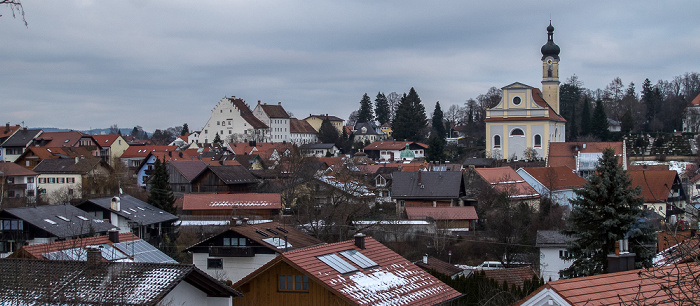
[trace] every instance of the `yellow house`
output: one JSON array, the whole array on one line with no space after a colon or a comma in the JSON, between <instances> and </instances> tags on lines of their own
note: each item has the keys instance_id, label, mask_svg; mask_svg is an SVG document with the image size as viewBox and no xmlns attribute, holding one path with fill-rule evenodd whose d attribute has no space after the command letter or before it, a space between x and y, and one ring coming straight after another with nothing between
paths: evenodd
<instances>
[{"instance_id":1,"label":"yellow house","mask_svg":"<svg viewBox=\"0 0 700 306\"><path fill-rule=\"evenodd\" d=\"M117 162L120 162L119 159L123 153L127 150L129 146L122 136L118 134L110 134L106 135L91 135L97 144L100 148L100 155L104 161L108 162L110 166L114 167Z\"/></svg>"},{"instance_id":2,"label":"yellow house","mask_svg":"<svg viewBox=\"0 0 700 306\"><path fill-rule=\"evenodd\" d=\"M380 127L380 130L386 134L388 136L386 137L391 137L393 131L391 127L387 122Z\"/></svg>"},{"instance_id":3,"label":"yellow house","mask_svg":"<svg viewBox=\"0 0 700 306\"><path fill-rule=\"evenodd\" d=\"M303 120L307 121L317 132L318 132L324 119L328 119L332 125L337 129L340 134L342 134L343 128L343 122L344 120L332 115L324 114L319 115L311 115Z\"/></svg>"},{"instance_id":4,"label":"yellow house","mask_svg":"<svg viewBox=\"0 0 700 306\"><path fill-rule=\"evenodd\" d=\"M542 90L520 83L516 82L502 88L502 99L499 104L486 111L486 150L491 158L500 159L527 159L542 158L547 156L548 144L552 142L565 142L565 120L559 113L559 83L558 66L560 49L553 41L553 34L554 28L551 24L547 27L548 35L548 42L541 48L543 68Z\"/></svg>"}]
</instances>

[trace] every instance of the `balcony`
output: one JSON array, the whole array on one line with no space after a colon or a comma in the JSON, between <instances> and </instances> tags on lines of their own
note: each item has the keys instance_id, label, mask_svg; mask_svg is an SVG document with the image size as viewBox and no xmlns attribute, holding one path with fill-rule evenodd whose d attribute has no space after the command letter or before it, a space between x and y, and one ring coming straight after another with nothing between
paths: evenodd
<instances>
[{"instance_id":1,"label":"balcony","mask_svg":"<svg viewBox=\"0 0 700 306\"><path fill-rule=\"evenodd\" d=\"M228 246L210 246L209 249L209 256L212 257L254 257L255 255L252 247Z\"/></svg>"}]
</instances>

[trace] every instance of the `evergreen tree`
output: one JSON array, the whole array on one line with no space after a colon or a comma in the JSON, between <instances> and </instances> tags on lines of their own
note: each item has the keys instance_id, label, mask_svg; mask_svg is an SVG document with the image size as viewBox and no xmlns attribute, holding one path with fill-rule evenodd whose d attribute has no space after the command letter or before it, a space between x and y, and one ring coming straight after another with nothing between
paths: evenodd
<instances>
[{"instance_id":1,"label":"evergreen tree","mask_svg":"<svg viewBox=\"0 0 700 306\"><path fill-rule=\"evenodd\" d=\"M564 233L575 239L566 246L569 253L568 259L573 260L572 266L560 272L566 277L588 276L607 272L607 256L615 251L615 242L628 236L631 251L637 252L635 261L639 267L650 262L652 253L641 249L649 242L654 240L653 233L641 218L643 213L643 200L640 196L641 191L640 187L632 188L631 180L618 162L618 158L612 149L605 149L594 174L581 190L576 190L577 197L572 202L573 208L567 220L568 228Z\"/></svg>"},{"instance_id":2,"label":"evergreen tree","mask_svg":"<svg viewBox=\"0 0 700 306\"><path fill-rule=\"evenodd\" d=\"M183 136L187 134L188 132L189 134L189 128L187 123L184 123L181 130L180 136Z\"/></svg>"},{"instance_id":3,"label":"evergreen tree","mask_svg":"<svg viewBox=\"0 0 700 306\"><path fill-rule=\"evenodd\" d=\"M369 96L365 93L362 98L360 102L360 107L357 120L358 123L370 122L372 121L374 117L372 109L372 102Z\"/></svg>"},{"instance_id":4,"label":"evergreen tree","mask_svg":"<svg viewBox=\"0 0 700 306\"><path fill-rule=\"evenodd\" d=\"M566 137L570 140L577 139L578 135L577 122L579 121L577 111L580 98L581 90L575 83L571 84L567 83L560 86L560 111L562 116L567 120L566 125Z\"/></svg>"},{"instance_id":5,"label":"evergreen tree","mask_svg":"<svg viewBox=\"0 0 700 306\"><path fill-rule=\"evenodd\" d=\"M590 134L591 130L591 123L590 104L587 97L586 96L583 103L580 121L581 122L580 131L580 135L582 136L586 136Z\"/></svg>"},{"instance_id":6,"label":"evergreen tree","mask_svg":"<svg viewBox=\"0 0 700 306\"><path fill-rule=\"evenodd\" d=\"M390 116L391 114L388 101L383 93L379 92L376 97L375 102L375 112L376 118L380 126L386 123L390 122Z\"/></svg>"},{"instance_id":7,"label":"evergreen tree","mask_svg":"<svg viewBox=\"0 0 700 306\"><path fill-rule=\"evenodd\" d=\"M440 106L439 101L436 104L433 114L432 121L432 126L433 130L439 138L440 137L443 141L446 137L446 132L443 113Z\"/></svg>"},{"instance_id":8,"label":"evergreen tree","mask_svg":"<svg viewBox=\"0 0 700 306\"><path fill-rule=\"evenodd\" d=\"M436 133L430 136L428 143L428 147L426 150L426 157L428 161L435 162L444 162L445 158L445 153L444 155L445 147L445 141L440 137Z\"/></svg>"},{"instance_id":9,"label":"evergreen tree","mask_svg":"<svg viewBox=\"0 0 700 306\"><path fill-rule=\"evenodd\" d=\"M218 133L217 132L213 141L213 143L217 144L215 143L221 144L222 142L222 141Z\"/></svg>"},{"instance_id":10,"label":"evergreen tree","mask_svg":"<svg viewBox=\"0 0 700 306\"><path fill-rule=\"evenodd\" d=\"M395 117L392 126L392 134L394 139L417 141L422 141L424 136L423 135L427 122L427 118L424 107L417 93L414 88L411 88L408 95L404 94L396 111Z\"/></svg>"},{"instance_id":11,"label":"evergreen tree","mask_svg":"<svg viewBox=\"0 0 700 306\"><path fill-rule=\"evenodd\" d=\"M148 203L156 207L172 214L176 214L176 210L174 206L175 198L169 182L169 176L165 165L161 163L159 159L156 159L153 170L153 175L152 175L149 183L150 189L150 194L147 200Z\"/></svg>"},{"instance_id":12,"label":"evergreen tree","mask_svg":"<svg viewBox=\"0 0 700 306\"><path fill-rule=\"evenodd\" d=\"M626 111L621 119L621 132L625 135L631 132L634 126L634 119L632 115L632 113L630 109L626 109L628 110Z\"/></svg>"},{"instance_id":13,"label":"evergreen tree","mask_svg":"<svg viewBox=\"0 0 700 306\"><path fill-rule=\"evenodd\" d=\"M591 133L602 141L607 141L609 132L609 125L607 117L602 101L598 98L591 120Z\"/></svg>"},{"instance_id":14,"label":"evergreen tree","mask_svg":"<svg viewBox=\"0 0 700 306\"><path fill-rule=\"evenodd\" d=\"M324 119L319 129L318 138L321 143L337 143L339 139L339 134L337 130L331 123L328 119Z\"/></svg>"}]
</instances>

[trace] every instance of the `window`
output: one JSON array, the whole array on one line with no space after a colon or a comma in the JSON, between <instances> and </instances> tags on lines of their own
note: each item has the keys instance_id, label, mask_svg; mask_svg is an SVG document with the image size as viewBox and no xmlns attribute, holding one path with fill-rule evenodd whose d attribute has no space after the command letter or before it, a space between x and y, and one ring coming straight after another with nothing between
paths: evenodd
<instances>
[{"instance_id":1,"label":"window","mask_svg":"<svg viewBox=\"0 0 700 306\"><path fill-rule=\"evenodd\" d=\"M569 256L569 252L565 250L559 250L559 256L562 260L563 259Z\"/></svg>"},{"instance_id":2,"label":"window","mask_svg":"<svg viewBox=\"0 0 700 306\"><path fill-rule=\"evenodd\" d=\"M8 198L12 198L16 197L15 192L14 190L8 190L7 192L7 196Z\"/></svg>"},{"instance_id":3,"label":"window","mask_svg":"<svg viewBox=\"0 0 700 306\"><path fill-rule=\"evenodd\" d=\"M513 136L524 136L524 134L523 130L519 128L516 128L512 130L510 135Z\"/></svg>"},{"instance_id":4,"label":"window","mask_svg":"<svg viewBox=\"0 0 700 306\"><path fill-rule=\"evenodd\" d=\"M218 121L216 122L217 126L220 125L220 121Z\"/></svg>"},{"instance_id":5,"label":"window","mask_svg":"<svg viewBox=\"0 0 700 306\"><path fill-rule=\"evenodd\" d=\"M308 291L309 283L308 277L304 275L280 275L279 280L279 291Z\"/></svg>"},{"instance_id":6,"label":"window","mask_svg":"<svg viewBox=\"0 0 700 306\"><path fill-rule=\"evenodd\" d=\"M75 183L75 178L67 178L67 183Z\"/></svg>"},{"instance_id":7,"label":"window","mask_svg":"<svg viewBox=\"0 0 700 306\"><path fill-rule=\"evenodd\" d=\"M50 183L54 184L55 182L56 184L56 178L50 178Z\"/></svg>"},{"instance_id":8,"label":"window","mask_svg":"<svg viewBox=\"0 0 700 306\"><path fill-rule=\"evenodd\" d=\"M73 195L74 191L73 189L68 189L68 195Z\"/></svg>"},{"instance_id":9,"label":"window","mask_svg":"<svg viewBox=\"0 0 700 306\"><path fill-rule=\"evenodd\" d=\"M512 101L514 105L520 105L522 101L520 97L518 96L517 96L513 98Z\"/></svg>"},{"instance_id":10,"label":"window","mask_svg":"<svg viewBox=\"0 0 700 306\"><path fill-rule=\"evenodd\" d=\"M65 178L61 177L62 178L58 178L58 183L63 184L65 183Z\"/></svg>"},{"instance_id":11,"label":"window","mask_svg":"<svg viewBox=\"0 0 700 306\"><path fill-rule=\"evenodd\" d=\"M494 143L493 147L498 148L501 146L501 139L499 135L495 135L494 138Z\"/></svg>"},{"instance_id":12,"label":"window","mask_svg":"<svg viewBox=\"0 0 700 306\"><path fill-rule=\"evenodd\" d=\"M223 259L219 258L208 258L207 261L207 269L223 269Z\"/></svg>"},{"instance_id":13,"label":"window","mask_svg":"<svg viewBox=\"0 0 700 306\"><path fill-rule=\"evenodd\" d=\"M27 183L34 183L34 177L27 177Z\"/></svg>"},{"instance_id":14,"label":"window","mask_svg":"<svg viewBox=\"0 0 700 306\"><path fill-rule=\"evenodd\" d=\"M541 147L542 145L541 136L539 135L535 135L534 138L534 146L537 147Z\"/></svg>"},{"instance_id":15,"label":"window","mask_svg":"<svg viewBox=\"0 0 700 306\"><path fill-rule=\"evenodd\" d=\"M180 192L185 192L186 191L186 187L184 186L180 186Z\"/></svg>"},{"instance_id":16,"label":"window","mask_svg":"<svg viewBox=\"0 0 700 306\"><path fill-rule=\"evenodd\" d=\"M8 177L7 179L7 183L12 184L14 184L14 177Z\"/></svg>"},{"instance_id":17,"label":"window","mask_svg":"<svg viewBox=\"0 0 700 306\"><path fill-rule=\"evenodd\" d=\"M33 190L27 190L27 197L34 197L35 195L35 191Z\"/></svg>"}]
</instances>

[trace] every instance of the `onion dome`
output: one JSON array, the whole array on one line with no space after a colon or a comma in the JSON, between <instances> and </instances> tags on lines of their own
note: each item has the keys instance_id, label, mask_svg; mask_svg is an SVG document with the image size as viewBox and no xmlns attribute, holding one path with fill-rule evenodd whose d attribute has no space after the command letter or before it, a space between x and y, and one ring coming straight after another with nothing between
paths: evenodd
<instances>
[{"instance_id":1,"label":"onion dome","mask_svg":"<svg viewBox=\"0 0 700 306\"><path fill-rule=\"evenodd\" d=\"M548 36L548 40L546 44L541 47L542 59L543 61L546 57L550 56L558 60L559 58L560 49L558 45L556 45L553 41L553 34L554 28L551 24L551 20L550 23L548 27L547 26Z\"/></svg>"}]
</instances>

